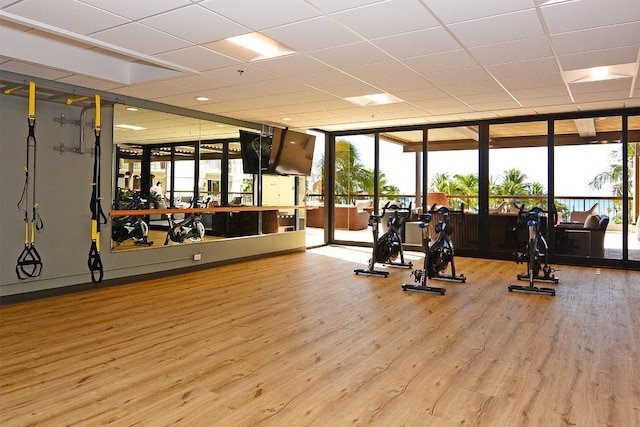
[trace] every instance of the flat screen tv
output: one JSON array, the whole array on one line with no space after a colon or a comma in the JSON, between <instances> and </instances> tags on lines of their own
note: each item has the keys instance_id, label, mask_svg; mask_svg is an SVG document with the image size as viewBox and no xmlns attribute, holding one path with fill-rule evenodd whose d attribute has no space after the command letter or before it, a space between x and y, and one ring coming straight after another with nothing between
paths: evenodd
<instances>
[{"instance_id":1,"label":"flat screen tv","mask_svg":"<svg viewBox=\"0 0 640 427\"><path fill-rule=\"evenodd\" d=\"M274 174L287 175L294 175L309 176L311 173L315 142L315 136L309 134L293 131L286 129L274 128L272 138L272 144L269 163L269 172Z\"/></svg>"},{"instance_id":2,"label":"flat screen tv","mask_svg":"<svg viewBox=\"0 0 640 427\"><path fill-rule=\"evenodd\" d=\"M239 131L241 150L241 155L243 167L243 172L249 174L255 174L268 172L271 147L271 137L263 136L257 133L241 130Z\"/></svg>"}]
</instances>

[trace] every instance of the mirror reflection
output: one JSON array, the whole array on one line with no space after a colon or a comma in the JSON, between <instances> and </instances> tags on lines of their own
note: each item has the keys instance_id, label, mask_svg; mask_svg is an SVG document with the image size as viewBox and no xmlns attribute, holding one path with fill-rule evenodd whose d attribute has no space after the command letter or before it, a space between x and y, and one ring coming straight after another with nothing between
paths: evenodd
<instances>
[{"instance_id":1,"label":"mirror reflection","mask_svg":"<svg viewBox=\"0 0 640 427\"><path fill-rule=\"evenodd\" d=\"M297 208L281 210L277 207L294 206L302 199L295 189L304 188L304 178L295 176L262 175L259 170L252 170L247 161L247 147L242 151L240 136L249 132L257 142L251 154L255 157L262 158L260 151L271 138L272 129L261 131L155 111L116 105L114 114L115 176L112 221L112 249L116 251L211 241L224 238L290 231L296 230ZM149 215L149 209L159 211Z\"/></svg>"}]
</instances>

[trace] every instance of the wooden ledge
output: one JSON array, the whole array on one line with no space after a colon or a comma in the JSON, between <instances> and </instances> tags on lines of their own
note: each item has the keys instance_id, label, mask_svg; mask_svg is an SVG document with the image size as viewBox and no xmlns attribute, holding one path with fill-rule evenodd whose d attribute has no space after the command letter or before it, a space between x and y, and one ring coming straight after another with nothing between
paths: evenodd
<instances>
[{"instance_id":1,"label":"wooden ledge","mask_svg":"<svg viewBox=\"0 0 640 427\"><path fill-rule=\"evenodd\" d=\"M121 210L113 210L109 212L109 217L136 216L142 216L181 213L185 214L198 213L215 213L244 212L269 211L276 211L298 209L315 209L315 206L296 205L298 206L235 206L221 207L221 206L205 208L177 208L155 209Z\"/></svg>"}]
</instances>

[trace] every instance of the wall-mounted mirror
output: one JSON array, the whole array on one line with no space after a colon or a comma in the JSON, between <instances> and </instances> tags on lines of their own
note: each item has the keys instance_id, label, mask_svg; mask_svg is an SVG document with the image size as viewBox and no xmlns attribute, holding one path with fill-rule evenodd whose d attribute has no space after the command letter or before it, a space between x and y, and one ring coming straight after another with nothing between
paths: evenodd
<instances>
[{"instance_id":1,"label":"wall-mounted mirror","mask_svg":"<svg viewBox=\"0 0 640 427\"><path fill-rule=\"evenodd\" d=\"M112 218L112 249L116 251L196 243L234 237L294 230L291 223L292 212L272 210L205 213L199 214L163 213L162 209L267 206L295 205L295 176L261 176L249 172L241 148L240 127L183 116L116 104L114 111L115 176L113 210L128 210L157 209L159 214L116 216ZM242 129L262 138L262 132L257 129ZM261 144L254 144L260 150Z\"/></svg>"}]
</instances>

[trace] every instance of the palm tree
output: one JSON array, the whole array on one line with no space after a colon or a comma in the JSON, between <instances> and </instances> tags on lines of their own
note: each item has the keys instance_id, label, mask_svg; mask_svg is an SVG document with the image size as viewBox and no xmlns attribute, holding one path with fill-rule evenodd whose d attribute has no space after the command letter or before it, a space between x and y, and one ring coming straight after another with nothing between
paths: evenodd
<instances>
[{"instance_id":1,"label":"palm tree","mask_svg":"<svg viewBox=\"0 0 640 427\"><path fill-rule=\"evenodd\" d=\"M502 183L498 187L498 193L505 195L519 195L526 194L526 183L527 175L518 169L513 168L504 172L502 176Z\"/></svg>"},{"instance_id":2,"label":"palm tree","mask_svg":"<svg viewBox=\"0 0 640 427\"><path fill-rule=\"evenodd\" d=\"M454 174L456 193L460 195L473 196L477 196L479 185L479 179L477 174L470 173L468 174ZM474 209L478 207L477 198L465 198L457 201L459 203L465 202L467 208Z\"/></svg>"},{"instance_id":3,"label":"palm tree","mask_svg":"<svg viewBox=\"0 0 640 427\"><path fill-rule=\"evenodd\" d=\"M348 204L353 202L358 194L373 194L374 182L374 171L365 168L360 159L360 156L354 144L346 140L337 140L335 146L335 185L336 203ZM309 184L315 193L324 194L325 189L323 180L324 174L325 157L323 155L316 164L316 168L321 171L320 176L315 175L315 180ZM383 189L386 185L386 179L381 172L379 178L380 188ZM397 186L394 191L397 193Z\"/></svg>"},{"instance_id":4,"label":"palm tree","mask_svg":"<svg viewBox=\"0 0 640 427\"><path fill-rule=\"evenodd\" d=\"M622 148L620 145L620 149L615 149L610 152L609 157L610 164L608 170L598 173L589 184L589 187L599 190L609 184L613 195L620 198L623 196L623 176L622 153ZM637 144L628 144L628 172L629 176L634 176L634 164L633 160L636 154L636 148ZM628 178L627 194L633 195L633 180ZM622 222L621 214L619 214L611 219L617 224ZM615 210L621 212L621 204L617 199L614 203Z\"/></svg>"},{"instance_id":5,"label":"palm tree","mask_svg":"<svg viewBox=\"0 0 640 427\"><path fill-rule=\"evenodd\" d=\"M458 187L455 181L450 177L447 172L435 174L431 181L430 186L430 190L433 191L443 192L449 195L454 194L458 194Z\"/></svg>"},{"instance_id":6,"label":"palm tree","mask_svg":"<svg viewBox=\"0 0 640 427\"><path fill-rule=\"evenodd\" d=\"M622 151L620 146L620 149L615 149L610 152L609 157L610 164L608 170L598 173L588 185L592 188L598 190L602 189L606 185L611 185L612 194L618 197L622 197L623 192L622 181L623 172L622 165ZM632 160L636 153L636 144L628 144L629 171L629 175L633 177L633 168L634 166ZM628 186L627 190L629 194L631 194L632 188L632 180L628 180Z\"/></svg>"}]
</instances>

